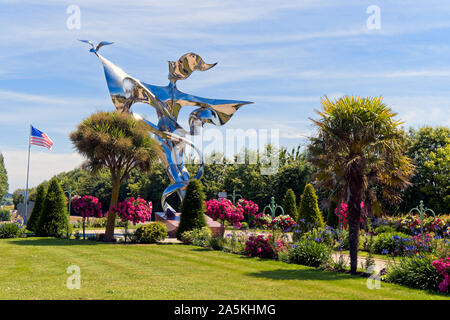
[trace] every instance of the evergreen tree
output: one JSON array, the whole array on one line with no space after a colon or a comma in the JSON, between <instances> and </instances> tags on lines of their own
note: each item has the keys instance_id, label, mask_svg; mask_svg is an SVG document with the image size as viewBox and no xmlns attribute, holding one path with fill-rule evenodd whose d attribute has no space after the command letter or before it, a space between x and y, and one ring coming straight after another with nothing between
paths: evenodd
<instances>
[{"instance_id":1,"label":"evergreen tree","mask_svg":"<svg viewBox=\"0 0 450 320\"><path fill-rule=\"evenodd\" d=\"M203 186L200 181L195 179L188 182L186 189L185 197L181 205L181 212L180 223L176 235L179 240L183 232L201 228L207 226L205 216L205 195L203 190Z\"/></svg>"},{"instance_id":2,"label":"evergreen tree","mask_svg":"<svg viewBox=\"0 0 450 320\"><path fill-rule=\"evenodd\" d=\"M361 214L361 203L370 188L381 188L382 197L393 203L400 201L399 192L403 190L410 184L409 180L413 173L414 167L411 159L406 156L406 139L405 133L401 127L402 122L395 118L396 114L382 101L382 97L365 97L345 96L333 101L324 96L321 103L324 110L317 111L320 118L316 120L312 120L318 129L315 136L310 138L308 152L310 160L317 168L316 179L319 186L328 186L334 189L338 188L344 191L343 198L347 199L348 211L350 262L351 273L355 274L357 270L357 259L359 243L359 234Z\"/></svg>"},{"instance_id":3,"label":"evergreen tree","mask_svg":"<svg viewBox=\"0 0 450 320\"><path fill-rule=\"evenodd\" d=\"M34 232L37 232L39 222L43 209L44 202L46 197L46 190L44 185L40 184L37 188L37 193L34 207L29 218L27 222L27 229Z\"/></svg>"},{"instance_id":4,"label":"evergreen tree","mask_svg":"<svg viewBox=\"0 0 450 320\"><path fill-rule=\"evenodd\" d=\"M318 199L314 187L310 184L306 184L303 194L301 198L300 206L299 211L299 219L304 219L306 224L310 223L309 224L310 228L315 227L324 227L324 221L322 215L318 206Z\"/></svg>"},{"instance_id":5,"label":"evergreen tree","mask_svg":"<svg viewBox=\"0 0 450 320\"><path fill-rule=\"evenodd\" d=\"M110 173L112 187L109 208L116 206L119 199L121 185L125 182L133 169L138 169L143 172L150 173L153 165L158 160L158 156L162 151L157 141L149 136L148 126L145 122L136 120L134 117L127 113L109 112L99 112L85 119L78 125L77 130L71 133L70 137L75 147L81 154L87 158L85 165L92 173L97 173L104 169L109 169ZM105 241L113 241L116 215L113 211L110 211L107 218L105 233Z\"/></svg>"},{"instance_id":6,"label":"evergreen tree","mask_svg":"<svg viewBox=\"0 0 450 320\"><path fill-rule=\"evenodd\" d=\"M290 216L296 221L297 221L298 217L298 213L296 203L296 199L294 191L292 189L288 189L286 193L283 201L283 205L284 213Z\"/></svg>"},{"instance_id":7,"label":"evergreen tree","mask_svg":"<svg viewBox=\"0 0 450 320\"><path fill-rule=\"evenodd\" d=\"M337 207L336 202L334 201L330 201L329 209L327 217L327 225L331 227L336 228L338 225L339 220L335 212L335 210Z\"/></svg>"},{"instance_id":8,"label":"evergreen tree","mask_svg":"<svg viewBox=\"0 0 450 320\"><path fill-rule=\"evenodd\" d=\"M2 154L0 154L0 202L1 202L3 198L8 191L9 186L8 183L7 172L4 163L4 159Z\"/></svg>"},{"instance_id":9,"label":"evergreen tree","mask_svg":"<svg viewBox=\"0 0 450 320\"><path fill-rule=\"evenodd\" d=\"M52 177L49 184L38 226L37 235L42 236L65 237L69 228L69 216L67 210L66 198L62 189L57 179Z\"/></svg>"}]
</instances>

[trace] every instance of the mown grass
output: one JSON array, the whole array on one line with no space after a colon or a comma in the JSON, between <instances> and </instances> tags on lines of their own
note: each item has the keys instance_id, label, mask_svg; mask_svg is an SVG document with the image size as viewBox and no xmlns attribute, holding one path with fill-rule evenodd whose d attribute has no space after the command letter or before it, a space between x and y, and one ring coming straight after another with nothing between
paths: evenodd
<instances>
[{"instance_id":1,"label":"mown grass","mask_svg":"<svg viewBox=\"0 0 450 320\"><path fill-rule=\"evenodd\" d=\"M322 271L304 266L287 264L277 261L256 259L184 245L139 245L109 244L78 240L64 240L49 238L0 239L1 264L0 273L0 299L7 299L448 299L450 297L382 282L380 290L371 290L367 288L365 278L339 273ZM65 269L71 265L78 265L81 269L81 288L70 290L65 286L68 276Z\"/></svg>"}]
</instances>

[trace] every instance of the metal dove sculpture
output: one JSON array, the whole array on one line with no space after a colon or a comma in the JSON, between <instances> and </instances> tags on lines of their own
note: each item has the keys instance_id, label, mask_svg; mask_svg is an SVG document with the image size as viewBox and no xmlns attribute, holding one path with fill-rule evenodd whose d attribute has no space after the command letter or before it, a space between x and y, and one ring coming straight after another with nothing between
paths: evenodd
<instances>
[{"instance_id":1,"label":"metal dove sculpture","mask_svg":"<svg viewBox=\"0 0 450 320\"><path fill-rule=\"evenodd\" d=\"M175 210L168 204L167 199L170 195L176 192L182 202L186 186L190 179L190 175L184 164L185 150L186 145L191 146L200 157L201 164L193 179L200 179L203 174L204 164L203 153L189 140L184 137L188 132L181 127L177 121L180 109L185 106L199 107L190 113L189 118L190 135L198 135L198 128L207 124L224 125L241 106L252 103L247 101L242 101L202 98L182 92L176 88L176 81L187 79L195 70L204 71L211 69L217 64L206 64L200 56L194 53L188 53L184 55L177 61L169 61L169 84L165 86L158 86L145 83L129 75L122 69L98 53L99 49L103 46L112 44L112 42L102 41L95 46L91 40L79 40L91 46L90 52L94 53L103 64L106 80L112 101L118 112L132 113L134 117L147 123L161 145L165 156L164 162L171 184L163 192L161 200L162 207L168 218L173 217ZM157 125L130 111L133 103L145 103L154 106L158 119Z\"/></svg>"}]
</instances>

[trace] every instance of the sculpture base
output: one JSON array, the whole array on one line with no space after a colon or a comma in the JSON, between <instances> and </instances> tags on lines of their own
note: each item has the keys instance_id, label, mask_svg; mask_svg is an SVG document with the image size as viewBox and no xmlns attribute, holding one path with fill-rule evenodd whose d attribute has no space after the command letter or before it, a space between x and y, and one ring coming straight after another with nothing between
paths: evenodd
<instances>
[{"instance_id":1,"label":"sculpture base","mask_svg":"<svg viewBox=\"0 0 450 320\"><path fill-rule=\"evenodd\" d=\"M165 224L168 232L169 237L173 238L176 237L176 233L179 225L181 213L177 212L172 215L168 215L163 212L156 212L155 217L155 221L161 222ZM213 236L217 236L221 234L221 224L218 222L213 220L208 216L205 215L205 218L207 225L211 230Z\"/></svg>"}]
</instances>

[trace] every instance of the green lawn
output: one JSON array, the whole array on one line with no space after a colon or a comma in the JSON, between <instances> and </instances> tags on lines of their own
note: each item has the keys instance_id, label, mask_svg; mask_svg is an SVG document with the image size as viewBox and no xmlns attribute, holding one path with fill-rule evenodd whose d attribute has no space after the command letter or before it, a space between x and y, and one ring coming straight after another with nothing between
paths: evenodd
<instances>
[{"instance_id":1,"label":"green lawn","mask_svg":"<svg viewBox=\"0 0 450 320\"><path fill-rule=\"evenodd\" d=\"M380 290L368 290L365 278L332 272L326 272L303 266L286 264L281 262L251 258L184 245L140 245L106 244L96 242L77 240L61 240L49 238L0 239L1 264L0 271L0 299L449 299L449 297L382 282ZM70 290L66 288L66 268L71 265L78 265L81 269L81 289Z\"/></svg>"}]
</instances>

